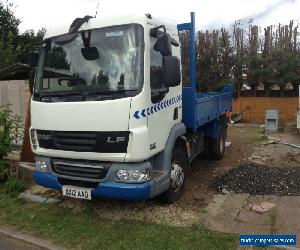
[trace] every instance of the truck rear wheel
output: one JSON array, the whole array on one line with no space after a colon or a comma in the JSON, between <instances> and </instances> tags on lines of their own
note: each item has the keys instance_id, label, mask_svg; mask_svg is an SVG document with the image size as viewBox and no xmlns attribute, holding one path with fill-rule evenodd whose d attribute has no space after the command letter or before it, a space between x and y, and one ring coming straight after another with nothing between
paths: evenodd
<instances>
[{"instance_id":1,"label":"truck rear wheel","mask_svg":"<svg viewBox=\"0 0 300 250\"><path fill-rule=\"evenodd\" d=\"M182 147L177 147L173 149L171 160L170 184L169 189L160 195L159 199L163 202L168 203L172 203L177 200L179 199L179 198L182 194L184 187L186 175L186 170L188 165L188 161L186 153L184 148Z\"/></svg>"},{"instance_id":2,"label":"truck rear wheel","mask_svg":"<svg viewBox=\"0 0 300 250\"><path fill-rule=\"evenodd\" d=\"M223 129L222 128L217 138L211 138L210 141L210 157L215 160L220 160L223 158L225 150L225 149L226 131Z\"/></svg>"},{"instance_id":3,"label":"truck rear wheel","mask_svg":"<svg viewBox=\"0 0 300 250\"><path fill-rule=\"evenodd\" d=\"M206 159L210 159L210 138L206 137L204 139L204 147L203 151L200 155L202 158Z\"/></svg>"}]
</instances>

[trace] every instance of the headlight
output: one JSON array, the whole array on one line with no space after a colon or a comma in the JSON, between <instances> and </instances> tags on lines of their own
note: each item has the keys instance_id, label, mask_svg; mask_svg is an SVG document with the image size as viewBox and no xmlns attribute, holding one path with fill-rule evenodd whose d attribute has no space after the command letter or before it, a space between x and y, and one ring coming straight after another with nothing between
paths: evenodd
<instances>
[{"instance_id":1,"label":"headlight","mask_svg":"<svg viewBox=\"0 0 300 250\"><path fill-rule=\"evenodd\" d=\"M146 169L142 170L118 170L117 173L117 178L119 181L126 182L144 182L150 180L150 171L149 169Z\"/></svg>"},{"instance_id":2,"label":"headlight","mask_svg":"<svg viewBox=\"0 0 300 250\"><path fill-rule=\"evenodd\" d=\"M31 143L34 150L38 149L37 148L37 144L38 144L36 135L35 130L36 129L31 129L30 132Z\"/></svg>"},{"instance_id":3,"label":"headlight","mask_svg":"<svg viewBox=\"0 0 300 250\"><path fill-rule=\"evenodd\" d=\"M39 171L43 171L43 172L47 171L47 163L46 162L42 160L38 160L37 162L36 160L36 166Z\"/></svg>"}]
</instances>

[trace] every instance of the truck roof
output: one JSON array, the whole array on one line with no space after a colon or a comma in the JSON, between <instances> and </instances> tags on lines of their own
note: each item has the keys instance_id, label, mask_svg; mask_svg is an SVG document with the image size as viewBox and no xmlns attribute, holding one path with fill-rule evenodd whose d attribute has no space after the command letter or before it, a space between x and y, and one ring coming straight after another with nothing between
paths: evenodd
<instances>
[{"instance_id":1,"label":"truck roof","mask_svg":"<svg viewBox=\"0 0 300 250\"><path fill-rule=\"evenodd\" d=\"M153 17L149 18L145 15L140 15L135 14L131 15L116 16L108 17L103 17L91 18L88 22L83 24L78 31L92 29L112 26L117 25L136 23L140 24L144 27L149 25L154 27L160 25L165 25L167 29L172 35L177 36L178 32L176 24L173 24L164 20ZM49 28L46 33L44 39L68 33L70 25L73 22L70 19L70 23L61 25L54 27Z\"/></svg>"}]
</instances>

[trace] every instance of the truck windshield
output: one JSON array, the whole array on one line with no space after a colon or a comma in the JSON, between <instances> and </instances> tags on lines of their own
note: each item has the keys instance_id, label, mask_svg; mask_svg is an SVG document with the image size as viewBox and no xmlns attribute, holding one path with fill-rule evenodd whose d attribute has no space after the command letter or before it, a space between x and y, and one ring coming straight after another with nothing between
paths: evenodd
<instances>
[{"instance_id":1,"label":"truck windshield","mask_svg":"<svg viewBox=\"0 0 300 250\"><path fill-rule=\"evenodd\" d=\"M142 88L143 80L143 59L144 55L143 26L136 24L131 24L84 31L72 34L67 34L51 38L46 40L41 49L37 71L34 95L36 99L53 96L60 97L77 94L83 96L97 94L98 96L102 94L109 95L115 93L122 93L120 97L123 96L136 94Z\"/></svg>"}]
</instances>

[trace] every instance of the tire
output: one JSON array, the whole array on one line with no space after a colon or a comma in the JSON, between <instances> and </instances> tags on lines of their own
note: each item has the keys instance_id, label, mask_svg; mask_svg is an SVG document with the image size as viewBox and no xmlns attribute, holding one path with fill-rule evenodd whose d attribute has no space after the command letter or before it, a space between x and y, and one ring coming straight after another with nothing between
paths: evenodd
<instances>
[{"instance_id":1,"label":"tire","mask_svg":"<svg viewBox=\"0 0 300 250\"><path fill-rule=\"evenodd\" d=\"M225 150L226 130L225 132L226 129L221 129L219 134L217 138L211 138L210 141L210 146L209 144L210 150L210 155L211 159L217 160L221 160L223 158Z\"/></svg>"},{"instance_id":2,"label":"tire","mask_svg":"<svg viewBox=\"0 0 300 250\"><path fill-rule=\"evenodd\" d=\"M226 141L227 138L227 132L229 120L226 116L227 115L223 115L221 118L221 126L224 133L224 137Z\"/></svg>"},{"instance_id":3,"label":"tire","mask_svg":"<svg viewBox=\"0 0 300 250\"><path fill-rule=\"evenodd\" d=\"M185 183L187 166L188 166L188 161L185 148L183 146L181 147L177 147L173 149L171 160L171 167L170 179L171 177L169 189L163 193L158 197L160 201L171 204L172 203L179 199L183 192L184 187Z\"/></svg>"},{"instance_id":4,"label":"tire","mask_svg":"<svg viewBox=\"0 0 300 250\"><path fill-rule=\"evenodd\" d=\"M210 138L206 137L204 139L204 148L201 154L200 155L201 158L205 159L209 159L211 158L210 155Z\"/></svg>"}]
</instances>

